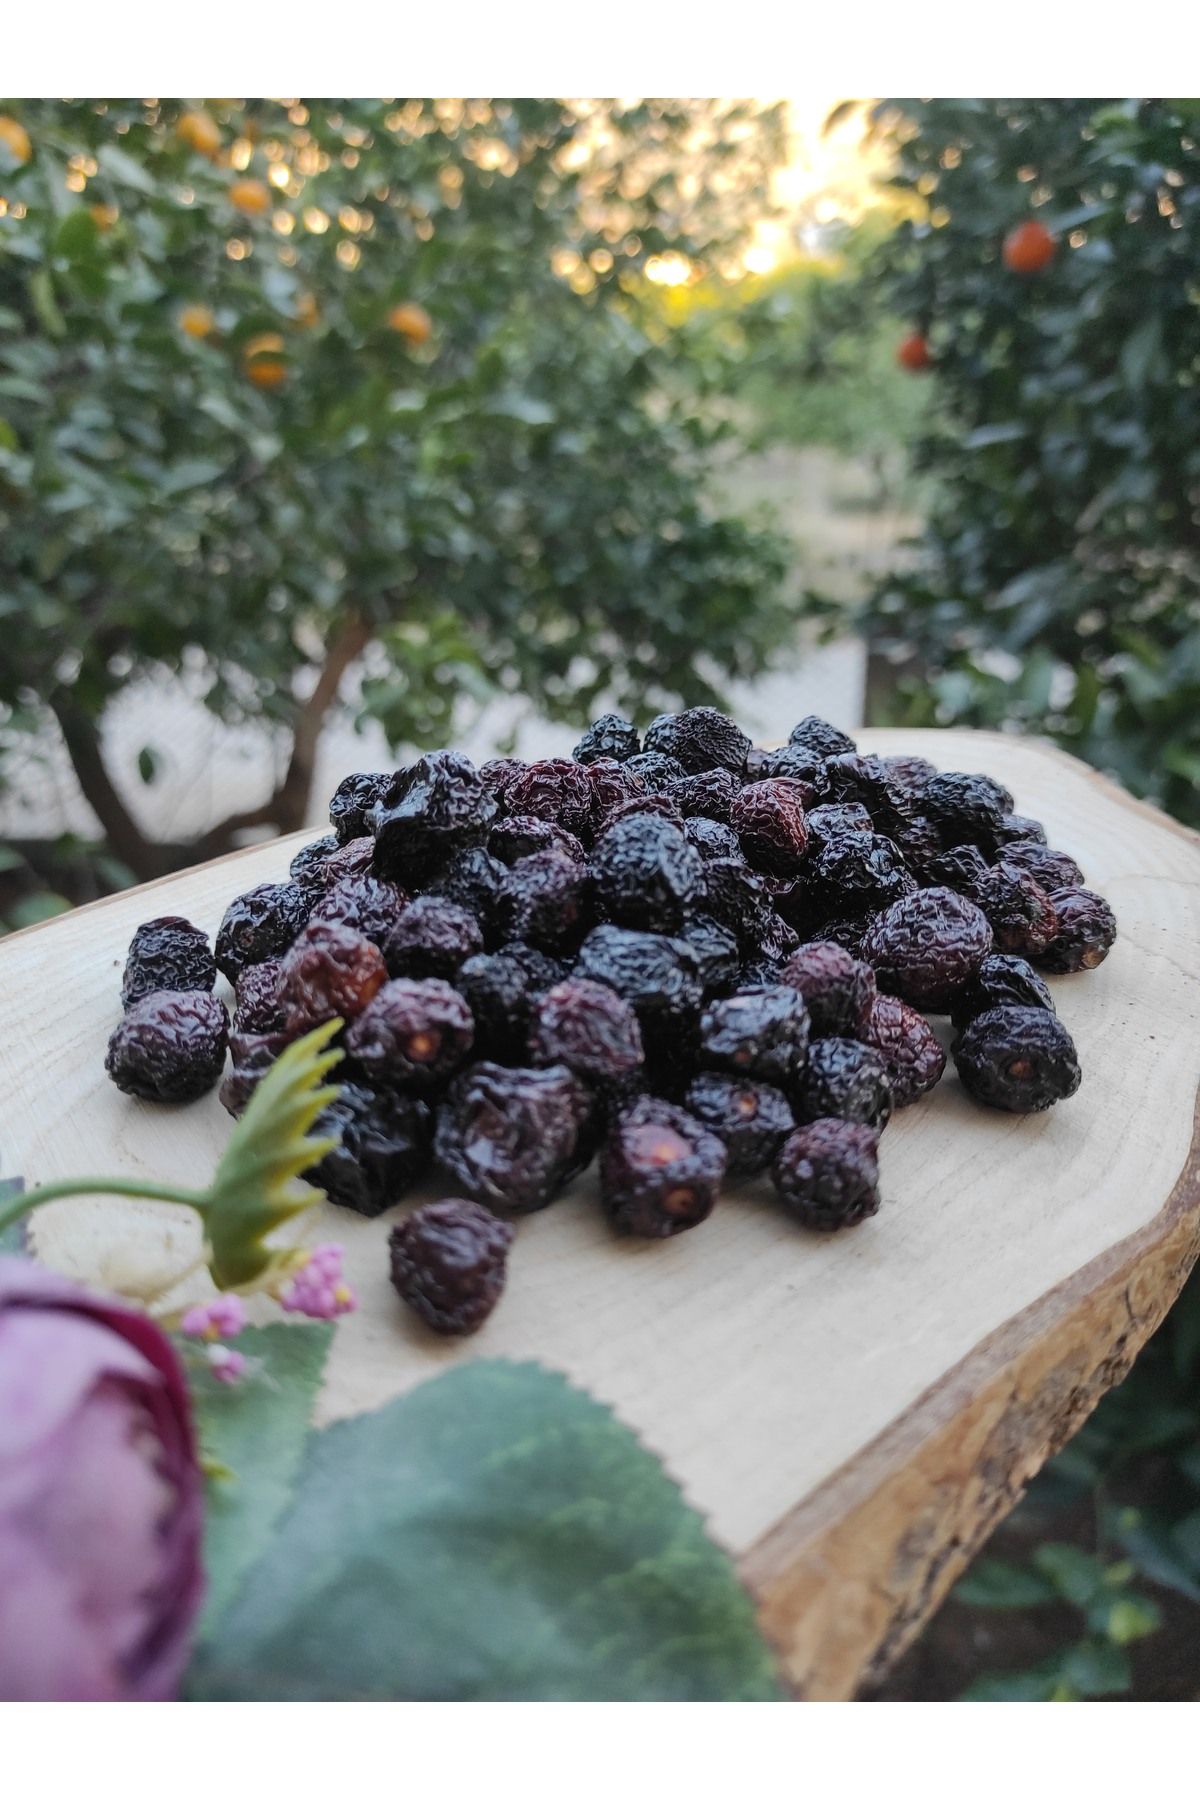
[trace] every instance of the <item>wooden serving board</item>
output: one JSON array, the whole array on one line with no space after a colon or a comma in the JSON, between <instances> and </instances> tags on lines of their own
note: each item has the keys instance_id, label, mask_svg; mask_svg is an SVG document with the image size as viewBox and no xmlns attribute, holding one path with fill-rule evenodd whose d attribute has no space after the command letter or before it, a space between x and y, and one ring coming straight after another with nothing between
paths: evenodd
<instances>
[{"instance_id":1,"label":"wooden serving board","mask_svg":"<svg viewBox=\"0 0 1200 1800\"><path fill-rule=\"evenodd\" d=\"M318 1415L323 1420L374 1406L461 1360L477 1356L542 1359L609 1403L663 1459L740 1565L800 1693L819 1698L847 1697L896 1657L1047 1456L1071 1435L1163 1317L1200 1244L1200 1163L1196 1126L1200 1063L1200 856L1197 839L1061 753L1028 739L968 733L866 731L864 748L925 754L941 767L984 770L1003 781L1116 908L1122 935L1100 970L1052 983L1061 1015L1078 1042L1084 1076L1079 1095L1042 1116L1017 1117L972 1106L951 1071L931 1096L897 1116L882 1139L882 1211L863 1228L827 1239L799 1232L759 1189L734 1190L704 1227L665 1244L615 1240L603 1223L586 1177L557 1205L519 1224L506 1297L482 1334L459 1345L433 1341L398 1304L387 1280L388 1225L321 1204L310 1235L342 1239L362 1310L341 1322ZM102 1072L125 950L136 924L157 913L182 913L212 933L233 893L284 874L303 833L98 903L0 942L2 1173L35 1182L90 1170L205 1183L231 1128L214 1095L185 1109L160 1109L121 1097ZM169 1209L90 1199L60 1203L37 1215L36 1241L47 1261L95 1281L153 1282L184 1258L190 1225Z\"/></svg>"}]
</instances>

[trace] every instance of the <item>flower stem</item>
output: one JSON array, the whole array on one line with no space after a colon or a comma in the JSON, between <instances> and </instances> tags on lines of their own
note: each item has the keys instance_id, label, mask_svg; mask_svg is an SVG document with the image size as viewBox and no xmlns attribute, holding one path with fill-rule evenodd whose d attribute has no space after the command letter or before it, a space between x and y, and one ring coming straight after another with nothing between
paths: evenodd
<instances>
[{"instance_id":1,"label":"flower stem","mask_svg":"<svg viewBox=\"0 0 1200 1800\"><path fill-rule=\"evenodd\" d=\"M153 1183L106 1177L95 1178L79 1177L52 1182L16 1195L6 1203L0 1203L0 1231L6 1228L42 1205L59 1199L101 1193L122 1197L153 1200L186 1206L202 1212L208 1197L206 1192L175 1189Z\"/></svg>"}]
</instances>

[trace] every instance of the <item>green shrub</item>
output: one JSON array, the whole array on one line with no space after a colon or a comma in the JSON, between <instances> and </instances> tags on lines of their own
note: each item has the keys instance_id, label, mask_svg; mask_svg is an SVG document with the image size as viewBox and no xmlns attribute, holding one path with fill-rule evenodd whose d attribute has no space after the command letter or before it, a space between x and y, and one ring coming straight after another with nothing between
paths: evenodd
<instances>
[{"instance_id":1,"label":"green shrub","mask_svg":"<svg viewBox=\"0 0 1200 1800\"><path fill-rule=\"evenodd\" d=\"M0 692L1 724L41 728L50 708L114 853L140 876L154 872L166 853L144 840L100 755L100 722L114 694L144 671L202 670L208 705L224 719L271 722L291 749L272 799L218 826L193 851L215 853L243 827L302 823L318 734L346 666L373 645L364 703L396 744L444 741L457 697L485 687L526 694L551 716L582 720L598 694L641 711L711 699L723 674L755 672L783 628L775 596L783 555L775 538L706 506L703 489L714 429L702 419L670 340L645 329L636 296L646 258L673 246L698 259L727 253L780 146L777 116L731 102L213 102L207 113L175 102L7 102L30 141L0 133Z\"/></svg>"},{"instance_id":2,"label":"green shrub","mask_svg":"<svg viewBox=\"0 0 1200 1800\"><path fill-rule=\"evenodd\" d=\"M932 512L916 566L883 584L870 607L869 626L885 653L916 660L916 678L901 688L896 712L913 723L1011 723L1043 731L1187 820L1200 815L1200 102L1155 100L887 101L874 116L896 151L895 185L928 215L900 225L875 264L875 286L886 305L929 338L936 407L916 451L917 467L934 478ZM1001 257L1007 232L1032 217L1044 222L1058 241L1052 261L1036 273L1014 273Z\"/></svg>"}]
</instances>

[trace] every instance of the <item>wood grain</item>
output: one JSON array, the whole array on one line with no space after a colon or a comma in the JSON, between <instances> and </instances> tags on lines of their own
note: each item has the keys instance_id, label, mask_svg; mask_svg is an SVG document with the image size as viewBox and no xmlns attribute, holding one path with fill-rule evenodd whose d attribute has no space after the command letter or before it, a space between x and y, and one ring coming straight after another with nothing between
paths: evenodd
<instances>
[{"instance_id":1,"label":"wood grain","mask_svg":"<svg viewBox=\"0 0 1200 1800\"><path fill-rule=\"evenodd\" d=\"M980 734L864 732L865 746L926 754L942 766L983 769L1002 779L1117 908L1122 938L1100 971L1053 983L1059 1011L1078 1041L1085 1079L1077 1097L1048 1114L1022 1120L972 1107L951 1073L934 1094L897 1117L882 1141L883 1209L866 1227L827 1241L796 1233L759 1187L732 1191L703 1229L661 1246L612 1240L583 1181L556 1207L521 1223L506 1299L480 1338L459 1346L432 1344L400 1311L386 1281L386 1221L367 1221L322 1205L311 1235L340 1237L364 1305L341 1325L319 1413L324 1420L373 1405L474 1354L536 1358L560 1368L611 1404L663 1458L742 1567L801 1694L843 1698L888 1666L1046 1457L1072 1433L1160 1319L1197 1253L1200 1192L1195 1136L1200 1067L1200 856L1195 838L1065 756L1030 740ZM20 1029L0 1035L4 1133L0 1171L38 1180L94 1168L205 1179L230 1128L215 1099L174 1111L127 1102L102 1075L103 1042L116 1017L120 963L135 924L158 911L181 911L211 931L232 893L282 873L301 835L117 897L0 943L0 991ZM39 1216L38 1244L49 1261L96 1280L153 1280L188 1253L188 1228L155 1207L127 1207L97 1199L52 1206Z\"/></svg>"}]
</instances>

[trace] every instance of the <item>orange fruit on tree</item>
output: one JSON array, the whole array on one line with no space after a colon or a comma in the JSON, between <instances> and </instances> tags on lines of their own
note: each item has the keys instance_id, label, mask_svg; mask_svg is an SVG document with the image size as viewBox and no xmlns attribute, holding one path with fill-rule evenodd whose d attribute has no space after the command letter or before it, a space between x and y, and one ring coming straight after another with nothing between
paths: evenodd
<instances>
[{"instance_id":1,"label":"orange fruit on tree","mask_svg":"<svg viewBox=\"0 0 1200 1800\"><path fill-rule=\"evenodd\" d=\"M30 160L32 153L32 144L28 132L19 121L8 115L0 115L0 141L18 164L24 164Z\"/></svg>"},{"instance_id":2,"label":"orange fruit on tree","mask_svg":"<svg viewBox=\"0 0 1200 1800\"><path fill-rule=\"evenodd\" d=\"M229 199L234 206L247 214L260 215L266 213L272 205L270 190L266 183L254 177L244 177L231 183L228 191Z\"/></svg>"},{"instance_id":3,"label":"orange fruit on tree","mask_svg":"<svg viewBox=\"0 0 1200 1800\"><path fill-rule=\"evenodd\" d=\"M1003 262L1010 271L1023 274L1037 273L1049 264L1057 251L1057 239L1040 220L1026 220L1012 229L1004 239L1002 253Z\"/></svg>"},{"instance_id":4,"label":"orange fruit on tree","mask_svg":"<svg viewBox=\"0 0 1200 1800\"><path fill-rule=\"evenodd\" d=\"M253 385L266 389L278 388L284 382L288 374L283 337L279 333L265 332L248 339L242 349L245 373Z\"/></svg>"},{"instance_id":5,"label":"orange fruit on tree","mask_svg":"<svg viewBox=\"0 0 1200 1800\"><path fill-rule=\"evenodd\" d=\"M215 328L215 318L208 306L198 303L193 303L182 308L179 317L180 328L187 335L196 339L203 339L209 336Z\"/></svg>"},{"instance_id":6,"label":"orange fruit on tree","mask_svg":"<svg viewBox=\"0 0 1200 1800\"><path fill-rule=\"evenodd\" d=\"M282 358L263 356L246 366L246 375L252 384L262 389L274 389L280 387L287 378L287 366Z\"/></svg>"},{"instance_id":7,"label":"orange fruit on tree","mask_svg":"<svg viewBox=\"0 0 1200 1800\"><path fill-rule=\"evenodd\" d=\"M387 318L389 328L403 336L413 345L423 344L432 336L433 324L431 317L423 307L415 303L407 302L392 307Z\"/></svg>"},{"instance_id":8,"label":"orange fruit on tree","mask_svg":"<svg viewBox=\"0 0 1200 1800\"><path fill-rule=\"evenodd\" d=\"M926 371L932 364L932 358L927 340L921 332L913 332L900 341L896 353L896 361L902 367L912 372Z\"/></svg>"},{"instance_id":9,"label":"orange fruit on tree","mask_svg":"<svg viewBox=\"0 0 1200 1800\"><path fill-rule=\"evenodd\" d=\"M95 203L89 206L88 210L99 231L107 231L116 223L119 216L119 209L114 205L99 203Z\"/></svg>"},{"instance_id":10,"label":"orange fruit on tree","mask_svg":"<svg viewBox=\"0 0 1200 1800\"><path fill-rule=\"evenodd\" d=\"M221 147L221 137L220 130L210 114L202 110L194 110L181 115L176 128L178 136L191 148L199 153L212 158L217 156Z\"/></svg>"},{"instance_id":11,"label":"orange fruit on tree","mask_svg":"<svg viewBox=\"0 0 1200 1800\"><path fill-rule=\"evenodd\" d=\"M319 308L315 295L306 292L301 295L296 303L294 316L297 324L307 327L311 327L318 323L320 316Z\"/></svg>"}]
</instances>

